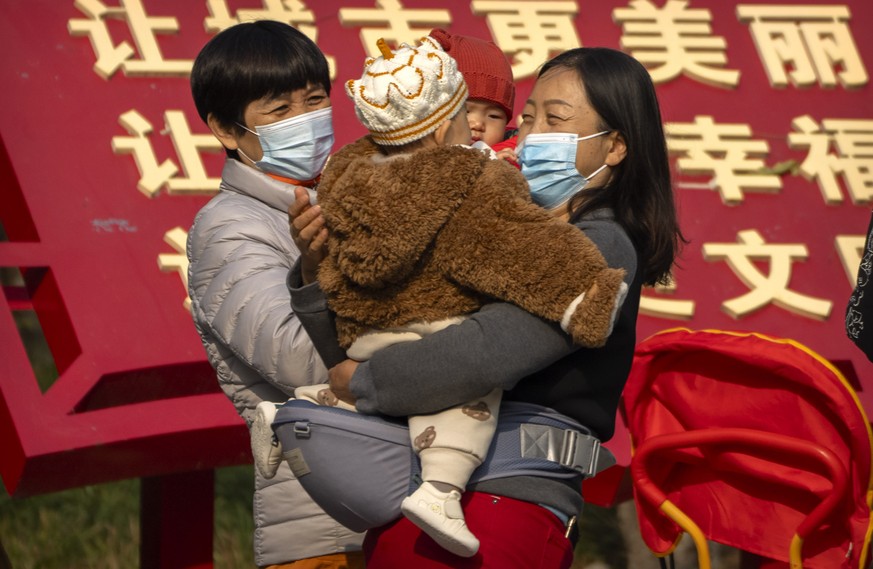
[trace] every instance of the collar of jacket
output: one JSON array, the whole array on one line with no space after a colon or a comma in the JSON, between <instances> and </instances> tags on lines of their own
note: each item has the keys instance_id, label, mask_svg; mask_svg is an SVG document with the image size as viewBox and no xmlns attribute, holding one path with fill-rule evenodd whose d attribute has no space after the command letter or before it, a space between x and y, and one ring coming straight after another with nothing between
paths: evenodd
<instances>
[{"instance_id":1,"label":"collar of jacket","mask_svg":"<svg viewBox=\"0 0 873 569\"><path fill-rule=\"evenodd\" d=\"M295 202L294 190L297 186L279 181L256 169L231 158L227 158L223 168L220 189L248 196L263 202L273 208L285 211ZM316 203L316 192L314 188L306 188L312 204Z\"/></svg>"}]
</instances>

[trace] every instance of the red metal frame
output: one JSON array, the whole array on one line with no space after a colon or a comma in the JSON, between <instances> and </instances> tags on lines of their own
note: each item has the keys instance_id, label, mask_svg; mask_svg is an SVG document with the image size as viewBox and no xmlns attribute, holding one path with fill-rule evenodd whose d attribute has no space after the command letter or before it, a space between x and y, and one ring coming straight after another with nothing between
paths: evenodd
<instances>
[{"instance_id":1,"label":"red metal frame","mask_svg":"<svg viewBox=\"0 0 873 569\"><path fill-rule=\"evenodd\" d=\"M714 469L721 464L735 470L746 470L746 464L736 459L736 453L753 456L766 461L785 464L774 457L785 459L785 454L801 463L820 465L826 474L822 479L831 482L831 490L822 497L821 501L794 531L802 541L832 517L840 503L847 498L849 488L847 471L837 456L829 450L813 442L775 433L736 428L715 428L658 435L643 440L637 447L630 468L634 488L639 498L644 499L657 508L661 508L668 499L667 494L650 479L649 472L652 463L665 461L684 462L693 466L704 460ZM718 536L702 534L697 524L706 520L691 520L694 525L688 528L678 518L668 515L678 525L691 534L697 546L701 567L709 567L705 538L719 540ZM759 470L748 474L779 484L790 482L776 478L765 470ZM701 449L704 456L687 454L686 449ZM681 511L682 505L680 488L678 500L671 500ZM663 555L668 551L655 552ZM798 550L796 562L800 560ZM779 531L779 527L769 531Z\"/></svg>"}]
</instances>

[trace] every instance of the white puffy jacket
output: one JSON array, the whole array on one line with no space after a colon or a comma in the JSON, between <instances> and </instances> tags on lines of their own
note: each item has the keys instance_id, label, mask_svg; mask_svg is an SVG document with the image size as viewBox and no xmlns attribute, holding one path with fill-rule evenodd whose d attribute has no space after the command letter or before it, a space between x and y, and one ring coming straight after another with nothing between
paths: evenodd
<instances>
[{"instance_id":1,"label":"white puffy jacket","mask_svg":"<svg viewBox=\"0 0 873 569\"><path fill-rule=\"evenodd\" d=\"M216 371L221 387L249 426L256 405L263 400L284 402L297 386L327 382L327 373L309 338L291 309L286 277L299 252L290 237L287 210L294 200L294 186L277 181L236 160L227 159L222 174L221 191L200 210L189 233L187 246L189 286L193 318L210 362ZM359 549L363 536L350 531L330 518L314 505L284 462L276 477L268 481L256 474L254 500L255 533L254 538L255 562L260 566L284 563L299 559Z\"/></svg>"}]
</instances>

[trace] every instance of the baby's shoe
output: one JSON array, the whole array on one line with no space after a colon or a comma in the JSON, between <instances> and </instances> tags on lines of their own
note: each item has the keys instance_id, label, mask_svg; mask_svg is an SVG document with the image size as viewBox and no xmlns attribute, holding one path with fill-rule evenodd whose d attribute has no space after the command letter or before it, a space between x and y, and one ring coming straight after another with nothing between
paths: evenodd
<instances>
[{"instance_id":1,"label":"baby's shoe","mask_svg":"<svg viewBox=\"0 0 873 569\"><path fill-rule=\"evenodd\" d=\"M282 447L272 428L272 423L277 413L277 404L269 401L263 401L256 407L254 420L250 430L251 445L254 462L257 469L264 478L270 479L274 477L282 460Z\"/></svg>"},{"instance_id":2,"label":"baby's shoe","mask_svg":"<svg viewBox=\"0 0 873 569\"><path fill-rule=\"evenodd\" d=\"M472 557L479 550L479 540L468 530L460 502L461 495L458 491L442 492L428 482L424 482L414 493L404 499L401 504L401 510L406 517L445 549L460 557Z\"/></svg>"}]
</instances>

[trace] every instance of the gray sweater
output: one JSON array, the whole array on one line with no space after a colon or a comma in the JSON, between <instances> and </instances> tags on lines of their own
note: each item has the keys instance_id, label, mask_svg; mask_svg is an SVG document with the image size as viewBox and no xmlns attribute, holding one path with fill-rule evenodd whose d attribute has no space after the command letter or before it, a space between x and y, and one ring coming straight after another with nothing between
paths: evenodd
<instances>
[{"instance_id":1,"label":"gray sweater","mask_svg":"<svg viewBox=\"0 0 873 569\"><path fill-rule=\"evenodd\" d=\"M579 349L560 328L507 303L489 304L463 322L417 341L398 344L377 352L370 360L359 365L351 383L359 412L397 416L430 413L480 396L497 387L506 390L505 398L540 404L555 409L589 427L603 441L611 438L620 395L632 363L641 286L637 268L637 254L628 236L607 211L598 211L576 224L598 246L610 267L625 269L629 291L612 334L605 347L597 349ZM534 477L513 477L470 485L471 489L551 506L569 515L579 515L582 509L581 480L566 482ZM300 278L291 273L292 303L299 315L320 316L323 322L329 318L324 297L315 284L300 288ZM314 340L319 347L323 340Z\"/></svg>"}]
</instances>

